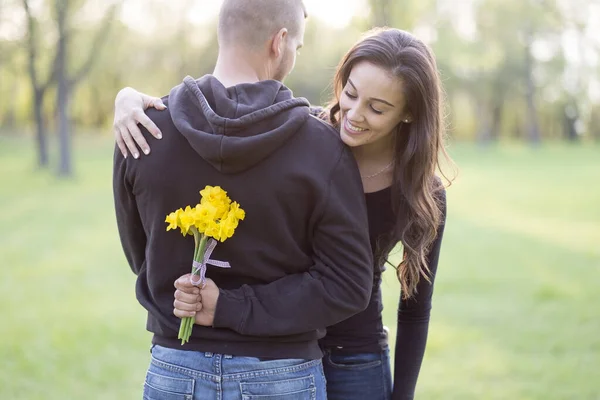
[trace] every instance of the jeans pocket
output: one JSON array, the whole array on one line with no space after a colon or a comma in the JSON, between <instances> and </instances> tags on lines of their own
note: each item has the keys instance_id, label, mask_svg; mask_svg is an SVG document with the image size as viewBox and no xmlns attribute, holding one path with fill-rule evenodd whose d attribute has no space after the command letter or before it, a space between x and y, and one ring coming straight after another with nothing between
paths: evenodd
<instances>
[{"instance_id":1,"label":"jeans pocket","mask_svg":"<svg viewBox=\"0 0 600 400\"><path fill-rule=\"evenodd\" d=\"M381 366L382 364L381 356L376 353L352 354L334 354L327 352L324 358L326 363L330 366L335 368L346 369L361 370L373 368Z\"/></svg>"},{"instance_id":2,"label":"jeans pocket","mask_svg":"<svg viewBox=\"0 0 600 400\"><path fill-rule=\"evenodd\" d=\"M256 382L240 382L240 387L242 395L242 400L312 400L316 399L316 389L314 375L309 376L276 381Z\"/></svg>"},{"instance_id":3,"label":"jeans pocket","mask_svg":"<svg viewBox=\"0 0 600 400\"><path fill-rule=\"evenodd\" d=\"M194 380L190 378L180 378L156 372L148 371L145 379L143 399L146 400L193 400Z\"/></svg>"}]
</instances>

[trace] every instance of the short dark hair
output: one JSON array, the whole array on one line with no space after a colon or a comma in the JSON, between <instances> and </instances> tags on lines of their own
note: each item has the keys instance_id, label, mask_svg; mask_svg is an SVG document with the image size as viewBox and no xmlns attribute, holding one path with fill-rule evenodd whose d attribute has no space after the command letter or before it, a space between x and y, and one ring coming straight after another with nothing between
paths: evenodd
<instances>
[{"instance_id":1,"label":"short dark hair","mask_svg":"<svg viewBox=\"0 0 600 400\"><path fill-rule=\"evenodd\" d=\"M299 14L307 18L307 13L303 0L224 0L219 16L218 31L219 44L223 46L235 44L256 48L261 46L282 28L287 28L289 34L293 36L298 35L300 31Z\"/></svg>"}]
</instances>

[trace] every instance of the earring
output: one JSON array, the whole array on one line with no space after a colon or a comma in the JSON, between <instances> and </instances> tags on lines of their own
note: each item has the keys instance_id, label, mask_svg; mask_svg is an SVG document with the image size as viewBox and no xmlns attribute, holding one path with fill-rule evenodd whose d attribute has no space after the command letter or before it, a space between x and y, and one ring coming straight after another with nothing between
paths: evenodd
<instances>
[{"instance_id":1,"label":"earring","mask_svg":"<svg viewBox=\"0 0 600 400\"><path fill-rule=\"evenodd\" d=\"M407 123L409 123L409 121L410 120L406 119L402 122Z\"/></svg>"}]
</instances>

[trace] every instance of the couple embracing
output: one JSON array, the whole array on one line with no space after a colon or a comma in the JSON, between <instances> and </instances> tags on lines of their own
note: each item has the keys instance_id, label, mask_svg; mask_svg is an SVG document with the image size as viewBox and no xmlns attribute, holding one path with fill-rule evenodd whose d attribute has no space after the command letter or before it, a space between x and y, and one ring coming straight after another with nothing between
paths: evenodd
<instances>
[{"instance_id":1,"label":"couple embracing","mask_svg":"<svg viewBox=\"0 0 600 400\"><path fill-rule=\"evenodd\" d=\"M440 83L434 56L427 46L407 32L389 28L370 31L346 53L335 72L333 100L324 107L313 107L304 99L295 97L282 83L294 66L297 52L302 46L307 13L301 0L224 0L218 23L219 54L213 73L194 80L188 77L161 100L127 88L117 95L115 115L116 148L113 181L118 228L126 258L137 277L136 297L148 313L147 329L153 333L151 359L144 386L144 399L287 400L314 399L347 400L412 399L425 350L434 282L445 221L445 190L437 174L439 156L445 156ZM194 241L166 231L165 215L176 208L198 202L199 191L208 185L219 186L244 207L246 216L233 237L215 247L213 258L229 262L231 269L208 267L204 284L195 286L190 278ZM395 267L400 284L394 375L392 380L387 331L382 322L381 276L386 264ZM194 317L195 324L190 341L182 345L177 336L182 317ZM400 265L392 265L387 258L398 243L404 245Z\"/></svg>"}]
</instances>

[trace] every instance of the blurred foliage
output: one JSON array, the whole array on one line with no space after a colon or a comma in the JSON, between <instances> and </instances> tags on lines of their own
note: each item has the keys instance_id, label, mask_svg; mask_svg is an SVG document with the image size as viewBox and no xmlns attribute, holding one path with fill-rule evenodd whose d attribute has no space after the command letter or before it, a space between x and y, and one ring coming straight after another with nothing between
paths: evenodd
<instances>
[{"instance_id":1,"label":"blurred foliage","mask_svg":"<svg viewBox=\"0 0 600 400\"><path fill-rule=\"evenodd\" d=\"M337 29L316 17L309 18L304 45L295 70L285 83L299 96L307 97L312 103L325 104L330 97L330 82L337 63L365 29L383 24L408 30L432 46L436 54L447 97L450 134L459 139L478 140L485 143L504 138L531 138L532 129L539 128L540 139L600 139L600 34L593 21L600 18L600 0L415 0L399 2L390 0L364 0L370 12L355 16L350 25ZM117 14L105 46L87 77L75 89L69 108L70 119L76 127L109 129L112 118L114 96L121 87L130 86L151 94L164 95L186 75L199 76L211 72L217 53L215 18L202 22L192 21L186 10L195 2L187 0L174 3L161 0L149 0L144 3L144 15L149 19L147 30L125 22L124 13ZM21 0L0 0L0 126L13 131L33 127L32 107L33 95L27 70L26 21ZM98 30L106 7L91 0L72 0L73 16L69 29L77 32L71 37L72 50L69 54L69 69L73 71L84 62ZM42 78L49 76L58 35L49 3L60 0L31 0L39 30L37 70ZM44 101L45 118L51 128L56 126L56 85L52 85ZM121 0L122 6L134 0Z\"/></svg>"}]
</instances>

